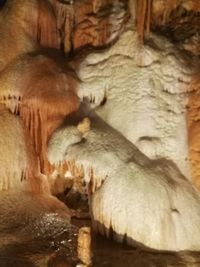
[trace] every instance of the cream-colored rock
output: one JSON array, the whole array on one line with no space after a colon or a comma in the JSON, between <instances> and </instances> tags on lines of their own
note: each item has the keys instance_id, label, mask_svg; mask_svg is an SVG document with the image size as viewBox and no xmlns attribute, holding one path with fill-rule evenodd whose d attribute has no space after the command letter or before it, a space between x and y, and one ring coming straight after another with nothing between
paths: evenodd
<instances>
[{"instance_id":1,"label":"cream-colored rock","mask_svg":"<svg viewBox=\"0 0 200 267\"><path fill-rule=\"evenodd\" d=\"M49 185L46 176L40 173L38 159L35 152L28 133L22 121L19 117L12 114L2 105L0 105L0 149L0 191L8 191L12 189L18 192L21 190L26 191L30 191L37 194L42 193L49 194Z\"/></svg>"},{"instance_id":2,"label":"cream-colored rock","mask_svg":"<svg viewBox=\"0 0 200 267\"><path fill-rule=\"evenodd\" d=\"M47 154L48 152L48 159L51 164L59 164L59 163L64 161L65 159L66 147L70 146L72 144L78 143L82 140L83 136L87 135L90 129L90 121L88 118L84 118L81 122L79 122L77 126L68 126L66 131L65 127L60 128L54 132L54 133L51 139L50 138ZM52 150L51 147L56 147L56 150Z\"/></svg>"},{"instance_id":3,"label":"cream-colored rock","mask_svg":"<svg viewBox=\"0 0 200 267\"><path fill-rule=\"evenodd\" d=\"M84 136L89 132L90 128L90 122L89 118L85 118L78 124L77 128L80 133Z\"/></svg>"},{"instance_id":4,"label":"cream-colored rock","mask_svg":"<svg viewBox=\"0 0 200 267\"><path fill-rule=\"evenodd\" d=\"M62 142L65 146L65 160L70 161L75 160L77 165L83 165L86 181L92 189L90 192L94 192L90 197L91 201L90 205L94 227L99 232L109 237L114 233L114 238L121 242L125 241L129 244L133 245L136 243L150 248L162 250L200 250L200 195L192 185L180 172L174 163L165 159L151 160L138 150L135 146L118 132L94 115L90 117L91 121L91 129L88 133L85 141L76 143L70 145L68 139L66 143ZM57 153L57 143L49 141L49 151L52 155ZM65 132L63 139L67 136L70 137L72 132L70 127L65 127ZM56 164L57 155L54 160ZM74 130L77 129L74 125Z\"/></svg>"},{"instance_id":5,"label":"cream-colored rock","mask_svg":"<svg viewBox=\"0 0 200 267\"><path fill-rule=\"evenodd\" d=\"M28 148L26 144L27 137L26 137L22 122L19 118L10 114L8 110L0 106L0 162L0 191L9 189L13 188L17 189L19 187L24 186L23 181L25 178L26 169L27 171L29 164Z\"/></svg>"},{"instance_id":6,"label":"cream-colored rock","mask_svg":"<svg viewBox=\"0 0 200 267\"><path fill-rule=\"evenodd\" d=\"M153 159L161 157L165 157L173 160L187 177L190 176L187 158L188 157L186 117L185 105L187 101L186 89L191 78L192 69L183 59L175 47L166 40L156 36L152 36L147 45L141 46L138 42L137 34L133 30L128 30L123 33L118 41L111 48L95 53L90 53L79 66L78 74L82 82L79 87L78 93L80 98L89 97L92 107L96 107L97 114L110 125L119 131L129 140L148 156Z\"/></svg>"}]
</instances>

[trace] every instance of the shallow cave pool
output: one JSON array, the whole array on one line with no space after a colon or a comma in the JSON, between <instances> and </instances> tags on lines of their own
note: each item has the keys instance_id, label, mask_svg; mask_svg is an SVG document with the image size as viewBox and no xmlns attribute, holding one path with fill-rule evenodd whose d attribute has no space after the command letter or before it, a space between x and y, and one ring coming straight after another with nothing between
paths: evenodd
<instances>
[{"instance_id":1,"label":"shallow cave pool","mask_svg":"<svg viewBox=\"0 0 200 267\"><path fill-rule=\"evenodd\" d=\"M27 216L24 209L14 207L10 213L7 209L0 209L0 218L1 222L0 227L0 267L63 267L88 266L81 263L78 257L77 248L77 242L79 229L83 227L91 227L91 222L90 218L80 218L74 217L69 221L54 214L48 211L44 212L37 208L33 209L32 216ZM200 267L200 253L187 251L176 253L170 252L146 251L137 247L129 247L124 244L119 244L102 236L91 233L91 241L92 266L97 267L175 267ZM72 206L76 203L81 203L81 208L84 213L88 209L87 205L80 201L80 197L74 194L68 204ZM25 206L30 204L34 207L36 207L35 201L32 197L27 195L24 199ZM13 198L8 195L4 195L4 199L0 201L8 202L8 198ZM64 201L65 197L59 196L60 199Z\"/></svg>"}]
</instances>

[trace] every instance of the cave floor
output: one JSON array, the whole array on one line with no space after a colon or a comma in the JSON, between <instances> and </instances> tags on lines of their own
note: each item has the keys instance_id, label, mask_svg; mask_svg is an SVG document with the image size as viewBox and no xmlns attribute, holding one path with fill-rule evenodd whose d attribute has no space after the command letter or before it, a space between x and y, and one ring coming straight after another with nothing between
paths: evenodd
<instances>
[{"instance_id":1,"label":"cave floor","mask_svg":"<svg viewBox=\"0 0 200 267\"><path fill-rule=\"evenodd\" d=\"M137 248L133 248L110 241L100 236L93 236L92 252L93 254L93 266L96 267L168 267L200 267L200 252L181 252L177 253L169 252L162 253L146 251ZM34 240L22 243L18 242L11 236L7 236L7 242L10 245L1 246L0 253L0 267L75 267L78 261L76 257L76 249L77 245L75 240L70 245L66 243L65 236L55 236L55 240ZM86 226L90 226L90 220L75 219L71 222L78 227Z\"/></svg>"},{"instance_id":2,"label":"cave floor","mask_svg":"<svg viewBox=\"0 0 200 267\"><path fill-rule=\"evenodd\" d=\"M87 199L79 194L69 193L70 191L65 195L56 196L69 207L84 214L88 215L84 218L72 217L71 224L64 220L64 228L62 222L58 226L59 220L54 222L48 226L48 220L38 224L30 224L30 227L24 224L24 215L23 213L18 217L19 221L10 217L12 223L1 229L6 229L0 231L0 267L75 267L79 262L77 255L77 242L78 232L81 227L87 226L91 227L91 221L89 217L89 209L87 203ZM146 251L136 247L129 247L124 244L119 244L106 238L92 233L92 243L93 267L200 267L200 252L193 252L185 251L177 253L170 252ZM33 199L25 198L27 204L33 203ZM40 210L35 213L36 218L40 214ZM80 267L88 267L84 265L77 265ZM2 201L7 201L4 196ZM0 227L4 222L2 220ZM39 236L34 232L39 233Z\"/></svg>"}]
</instances>

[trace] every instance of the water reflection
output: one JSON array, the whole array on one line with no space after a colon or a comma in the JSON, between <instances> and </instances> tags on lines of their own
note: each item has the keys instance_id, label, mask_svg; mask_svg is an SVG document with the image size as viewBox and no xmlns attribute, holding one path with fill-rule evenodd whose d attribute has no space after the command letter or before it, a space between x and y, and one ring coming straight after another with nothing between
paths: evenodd
<instances>
[{"instance_id":1,"label":"water reflection","mask_svg":"<svg viewBox=\"0 0 200 267\"><path fill-rule=\"evenodd\" d=\"M30 195L21 195L1 193L0 200L0 267L74 267L78 264L77 253L77 235L79 227L91 225L90 220L73 219L71 221L58 213L54 212L46 207L44 209L38 203L37 198ZM138 248L132 248L109 241L100 236L93 236L93 247L92 247L94 267L200 267L200 252L182 252L178 253L166 252L165 253L148 251L144 251Z\"/></svg>"},{"instance_id":2,"label":"water reflection","mask_svg":"<svg viewBox=\"0 0 200 267\"><path fill-rule=\"evenodd\" d=\"M69 217L63 215L60 211L52 210L52 204L42 202L45 198L38 197L27 193L23 193L17 194L16 192L6 193L2 192L0 198L0 267L23 267L36 266L38 267L47 266L51 258L58 254L62 253L65 257L70 259L71 263L76 264L77 260L76 253L76 248L78 227L70 223Z\"/></svg>"}]
</instances>

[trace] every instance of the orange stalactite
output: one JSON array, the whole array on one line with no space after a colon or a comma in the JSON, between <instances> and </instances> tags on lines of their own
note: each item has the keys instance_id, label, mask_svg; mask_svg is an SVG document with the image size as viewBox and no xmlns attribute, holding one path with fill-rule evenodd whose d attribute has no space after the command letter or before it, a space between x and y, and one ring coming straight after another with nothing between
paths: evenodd
<instances>
[{"instance_id":1,"label":"orange stalactite","mask_svg":"<svg viewBox=\"0 0 200 267\"><path fill-rule=\"evenodd\" d=\"M150 33L151 27L151 15L152 11L151 13L152 7L152 0L148 0L147 3L148 1L147 6L147 12L146 27L146 36L148 37Z\"/></svg>"},{"instance_id":2,"label":"orange stalactite","mask_svg":"<svg viewBox=\"0 0 200 267\"><path fill-rule=\"evenodd\" d=\"M161 0L152 0L152 20L151 22L153 26L162 26L168 24L171 20L174 23L170 26L176 28L178 24L177 20L173 20L174 16L177 14L181 21L182 15L183 13L184 17L186 12L193 12L193 14L200 12L200 1L192 0L187 0L189 1L183 0L165 0L167 1Z\"/></svg>"},{"instance_id":3,"label":"orange stalactite","mask_svg":"<svg viewBox=\"0 0 200 267\"><path fill-rule=\"evenodd\" d=\"M151 20L152 4L152 0L138 0L137 3L137 23L136 27L139 37L142 42L144 41L145 37L149 35L151 27Z\"/></svg>"},{"instance_id":4,"label":"orange stalactite","mask_svg":"<svg viewBox=\"0 0 200 267\"><path fill-rule=\"evenodd\" d=\"M36 36L35 36L39 44L46 47L59 48L60 46L59 33L57 29L57 23L55 14L54 14L52 6L46 1L43 0L38 2L38 12L37 17L38 17L37 21L37 25L34 21L33 23L36 27Z\"/></svg>"},{"instance_id":5,"label":"orange stalactite","mask_svg":"<svg viewBox=\"0 0 200 267\"><path fill-rule=\"evenodd\" d=\"M200 116L199 112L200 106L200 80L199 75L195 75L195 77L193 78L188 90L188 94L187 113L187 118L188 138L189 160L190 164L191 174L193 182L198 189L200 189L200 156L199 158L200 150Z\"/></svg>"},{"instance_id":6,"label":"orange stalactite","mask_svg":"<svg viewBox=\"0 0 200 267\"><path fill-rule=\"evenodd\" d=\"M29 129L30 135L34 145L36 152L39 157L40 161L41 173L49 173L49 169L50 167L47 158L47 143L49 137L55 129L61 125L67 115L74 111L78 108L78 101L76 95L72 91L64 92L60 96L50 92L48 87L43 88L44 95L40 97L36 95L34 96L25 95L22 99L22 102L20 106L20 115L25 123L26 127ZM33 94L33 92L30 93Z\"/></svg>"},{"instance_id":7,"label":"orange stalactite","mask_svg":"<svg viewBox=\"0 0 200 267\"><path fill-rule=\"evenodd\" d=\"M137 31L141 40L143 41L144 38L145 24L146 8L147 0L139 0L137 6Z\"/></svg>"},{"instance_id":8,"label":"orange stalactite","mask_svg":"<svg viewBox=\"0 0 200 267\"><path fill-rule=\"evenodd\" d=\"M23 120L26 127L29 131L32 142L40 161L40 169L42 173L48 173L50 168L47 159L46 150L48 139L54 130L61 125L67 115L77 110L79 105L79 101L76 92L77 80L74 73L69 68L61 59L52 58L39 54L37 55L29 55L19 58L2 71L0 78L0 102L4 104L15 114L20 114L20 116Z\"/></svg>"},{"instance_id":9,"label":"orange stalactite","mask_svg":"<svg viewBox=\"0 0 200 267\"><path fill-rule=\"evenodd\" d=\"M168 0L164 1L160 0L137 0L136 17L136 28L141 42L143 42L145 38L149 35L151 28L157 26L161 26L165 25L171 21L172 21L172 25L175 29L177 25L177 20L173 21L173 17L175 13L178 14L181 19L181 14L187 12L191 12L191 11L195 13L199 12L200 8L200 2L192 0L191 1L177 0Z\"/></svg>"},{"instance_id":10,"label":"orange stalactite","mask_svg":"<svg viewBox=\"0 0 200 267\"><path fill-rule=\"evenodd\" d=\"M57 22L57 31L59 32L60 36L59 35L60 46L64 51L65 53L69 53L73 47L72 37L74 28L74 18L75 16L74 11L74 7L73 5L69 5L63 4L63 3L56 0L51 0L52 5L54 10Z\"/></svg>"}]
</instances>

